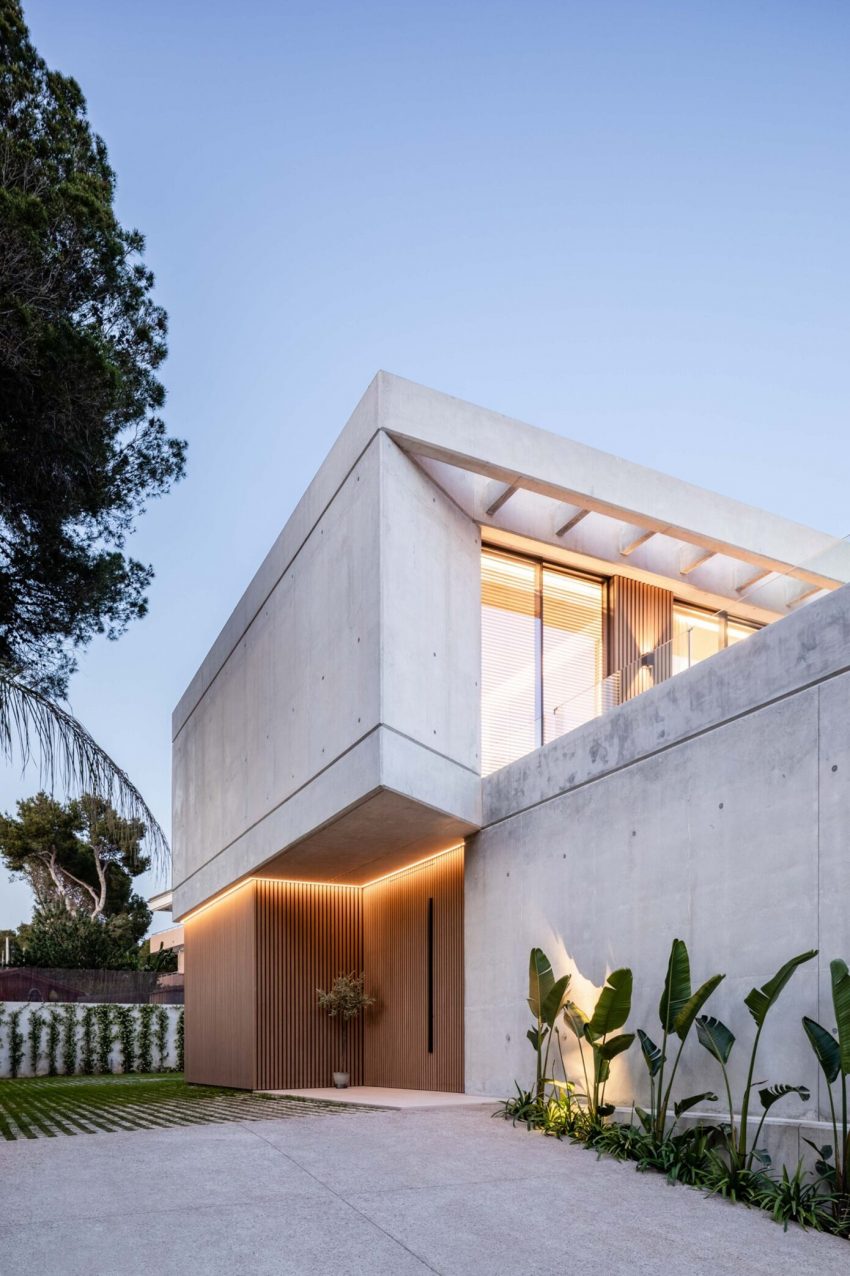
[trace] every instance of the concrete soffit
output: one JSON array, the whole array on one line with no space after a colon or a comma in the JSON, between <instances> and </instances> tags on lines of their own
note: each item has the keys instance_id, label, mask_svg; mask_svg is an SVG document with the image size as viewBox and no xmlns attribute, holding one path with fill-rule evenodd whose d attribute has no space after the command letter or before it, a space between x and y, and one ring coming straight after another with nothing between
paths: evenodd
<instances>
[{"instance_id":1,"label":"concrete soffit","mask_svg":"<svg viewBox=\"0 0 850 1276\"><path fill-rule=\"evenodd\" d=\"M592 572L629 576L672 589L681 599L757 621L771 621L850 581L850 543L564 438L381 373L381 427L481 529L484 541L523 553L545 546L552 560Z\"/></svg>"}]
</instances>

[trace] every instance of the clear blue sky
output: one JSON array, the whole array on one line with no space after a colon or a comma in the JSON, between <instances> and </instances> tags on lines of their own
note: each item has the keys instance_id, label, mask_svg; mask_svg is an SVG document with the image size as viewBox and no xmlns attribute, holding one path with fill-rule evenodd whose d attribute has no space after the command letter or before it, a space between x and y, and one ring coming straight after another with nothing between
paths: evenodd
<instances>
[{"instance_id":1,"label":"clear blue sky","mask_svg":"<svg viewBox=\"0 0 850 1276\"><path fill-rule=\"evenodd\" d=\"M188 479L143 519L131 549L157 568L149 616L116 644L94 643L72 685L72 707L133 775L168 828L171 709L374 372L381 367L841 535L850 532L847 495L850 475L850 7L845 0L670 2L636 0L419 3L180 0L29 0L24 11L47 62L79 79L119 177L119 215L143 231L171 326L167 420L190 443ZM16 924L30 912L27 892L1 883L0 925ZM7 808L37 782L7 775L0 798Z\"/></svg>"}]
</instances>

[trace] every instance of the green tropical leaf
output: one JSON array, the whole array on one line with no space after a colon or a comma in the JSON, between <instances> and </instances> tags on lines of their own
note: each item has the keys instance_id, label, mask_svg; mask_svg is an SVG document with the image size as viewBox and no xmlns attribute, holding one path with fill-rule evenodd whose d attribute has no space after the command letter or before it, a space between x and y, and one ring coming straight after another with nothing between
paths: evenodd
<instances>
[{"instance_id":1,"label":"green tropical leaf","mask_svg":"<svg viewBox=\"0 0 850 1276\"><path fill-rule=\"evenodd\" d=\"M775 1003L782 991L789 981L797 967L814 958L817 954L817 950L810 950L791 959L782 966L777 973L760 988L753 988L744 1000L758 1028L762 1026L769 1010Z\"/></svg>"},{"instance_id":2,"label":"green tropical leaf","mask_svg":"<svg viewBox=\"0 0 850 1276\"><path fill-rule=\"evenodd\" d=\"M586 1014L572 1001L567 1001L563 1008L563 1016L565 1024L568 1026L577 1038L583 1038L585 1034L584 1029L588 1022Z\"/></svg>"},{"instance_id":3,"label":"green tropical leaf","mask_svg":"<svg viewBox=\"0 0 850 1276\"><path fill-rule=\"evenodd\" d=\"M568 974L554 982L543 1000L540 1017L549 1028L553 1028L558 1015L563 1005L566 993L572 977Z\"/></svg>"},{"instance_id":4,"label":"green tropical leaf","mask_svg":"<svg viewBox=\"0 0 850 1276\"><path fill-rule=\"evenodd\" d=\"M624 968L611 972L599 996L592 1016L585 1028L585 1035L589 1040L598 1039L623 1026L627 1019L631 1008L632 984L632 973L630 969Z\"/></svg>"},{"instance_id":5,"label":"green tropical leaf","mask_svg":"<svg viewBox=\"0 0 850 1276\"><path fill-rule=\"evenodd\" d=\"M802 1021L804 1029L826 1078L828 1084L833 1084L841 1070L841 1053L839 1043L831 1033L811 1018L803 1017Z\"/></svg>"},{"instance_id":6,"label":"green tropical leaf","mask_svg":"<svg viewBox=\"0 0 850 1276\"><path fill-rule=\"evenodd\" d=\"M703 983L699 989L694 993L680 1009L676 1015L673 1024L673 1029L680 1039L684 1041L688 1034L697 1015L721 981L726 977L722 974L716 974Z\"/></svg>"},{"instance_id":7,"label":"green tropical leaf","mask_svg":"<svg viewBox=\"0 0 850 1276\"><path fill-rule=\"evenodd\" d=\"M640 1043L641 1049L650 1077L654 1079L666 1059L661 1050L649 1037L643 1029L638 1029L637 1033Z\"/></svg>"},{"instance_id":8,"label":"green tropical leaf","mask_svg":"<svg viewBox=\"0 0 850 1276\"><path fill-rule=\"evenodd\" d=\"M703 1101L718 1102L718 1096L712 1092L705 1092L697 1095L690 1096L674 1104L674 1112L677 1119L684 1113L690 1110Z\"/></svg>"},{"instance_id":9,"label":"green tropical leaf","mask_svg":"<svg viewBox=\"0 0 850 1276\"><path fill-rule=\"evenodd\" d=\"M811 1139L804 1138L804 1142L808 1144L818 1155L822 1161L827 1163L831 1160L833 1153L833 1147L830 1145L824 1145L818 1146Z\"/></svg>"},{"instance_id":10,"label":"green tropical leaf","mask_svg":"<svg viewBox=\"0 0 850 1276\"><path fill-rule=\"evenodd\" d=\"M644 1130L648 1133L653 1129L653 1123L650 1114L640 1107L635 1104L635 1111Z\"/></svg>"},{"instance_id":11,"label":"green tropical leaf","mask_svg":"<svg viewBox=\"0 0 850 1276\"><path fill-rule=\"evenodd\" d=\"M691 997L690 967L687 947L683 940L676 938L672 943L665 982L659 1007L659 1013L662 1029L668 1033L672 1031L676 1017Z\"/></svg>"},{"instance_id":12,"label":"green tropical leaf","mask_svg":"<svg viewBox=\"0 0 850 1276\"><path fill-rule=\"evenodd\" d=\"M697 1035L700 1042L709 1052L723 1064L727 1064L735 1039L734 1034L719 1020L710 1016L702 1016L696 1020Z\"/></svg>"},{"instance_id":13,"label":"green tropical leaf","mask_svg":"<svg viewBox=\"0 0 850 1276\"><path fill-rule=\"evenodd\" d=\"M544 1029L542 1035L537 1028L533 1027L528 1030L526 1035L532 1046L536 1050L537 1050L547 1034L548 1030Z\"/></svg>"},{"instance_id":14,"label":"green tropical leaf","mask_svg":"<svg viewBox=\"0 0 850 1276\"><path fill-rule=\"evenodd\" d=\"M529 968L529 987L528 1004L532 1014L538 1020L542 1018L542 1006L555 981L550 961L544 952L539 948L533 948L530 953Z\"/></svg>"},{"instance_id":15,"label":"green tropical leaf","mask_svg":"<svg viewBox=\"0 0 850 1276\"><path fill-rule=\"evenodd\" d=\"M810 1098L810 1091L805 1085L796 1086L779 1083L759 1090L759 1096L763 1109L767 1111L778 1100L790 1093L797 1093L802 1101L807 1103Z\"/></svg>"},{"instance_id":16,"label":"green tropical leaf","mask_svg":"<svg viewBox=\"0 0 850 1276\"><path fill-rule=\"evenodd\" d=\"M850 1075L850 975L847 964L842 959L835 959L830 964L832 992L840 1048L841 1070L844 1076Z\"/></svg>"},{"instance_id":17,"label":"green tropical leaf","mask_svg":"<svg viewBox=\"0 0 850 1276\"><path fill-rule=\"evenodd\" d=\"M601 1056L609 1061L629 1048L635 1039L635 1033L624 1033L611 1038L598 1045L596 1048L599 1052Z\"/></svg>"}]
</instances>

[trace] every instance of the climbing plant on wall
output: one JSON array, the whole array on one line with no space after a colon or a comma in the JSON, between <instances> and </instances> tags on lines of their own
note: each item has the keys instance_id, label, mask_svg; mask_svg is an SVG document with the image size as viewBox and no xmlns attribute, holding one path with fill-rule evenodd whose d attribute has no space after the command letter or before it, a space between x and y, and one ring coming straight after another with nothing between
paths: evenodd
<instances>
[{"instance_id":1,"label":"climbing plant on wall","mask_svg":"<svg viewBox=\"0 0 850 1276\"><path fill-rule=\"evenodd\" d=\"M111 1005L98 1005L94 1008L97 1027L97 1071L101 1073L111 1072L111 1053L114 1037L112 1010Z\"/></svg>"},{"instance_id":2,"label":"climbing plant on wall","mask_svg":"<svg viewBox=\"0 0 850 1276\"><path fill-rule=\"evenodd\" d=\"M19 1075L20 1067L24 1057L24 1037L20 1027L20 1019L23 1010L19 1008L9 1013L8 1041L9 1045L9 1068L10 1076L14 1078Z\"/></svg>"},{"instance_id":3,"label":"climbing plant on wall","mask_svg":"<svg viewBox=\"0 0 850 1276\"><path fill-rule=\"evenodd\" d=\"M157 1055L157 1069L160 1073L165 1070L166 1066L168 1043L168 1014L164 1006L157 1007L155 1035Z\"/></svg>"},{"instance_id":4,"label":"climbing plant on wall","mask_svg":"<svg viewBox=\"0 0 850 1276\"><path fill-rule=\"evenodd\" d=\"M46 1054L48 1069L48 1075L53 1076L57 1075L58 1069L58 1057L61 1035L60 1014L57 1008L52 1007L49 1012L47 1020L47 1035Z\"/></svg>"},{"instance_id":5,"label":"climbing plant on wall","mask_svg":"<svg viewBox=\"0 0 850 1276\"><path fill-rule=\"evenodd\" d=\"M31 1075L36 1075L41 1056L41 1047L43 1031L45 1022L44 1017L40 1012L35 1012L30 1015L28 1030L28 1058Z\"/></svg>"},{"instance_id":6,"label":"climbing plant on wall","mask_svg":"<svg viewBox=\"0 0 850 1276\"><path fill-rule=\"evenodd\" d=\"M152 1023L156 1010L154 1005L144 1004L139 1007L138 1017L137 1056L137 1067L139 1072L146 1073L153 1071L153 1054Z\"/></svg>"},{"instance_id":7,"label":"climbing plant on wall","mask_svg":"<svg viewBox=\"0 0 850 1276\"><path fill-rule=\"evenodd\" d=\"M94 1074L95 1064L95 1014L96 1008L92 1005L85 1005L82 1014L82 1041L81 1070L86 1075Z\"/></svg>"},{"instance_id":8,"label":"climbing plant on wall","mask_svg":"<svg viewBox=\"0 0 850 1276\"><path fill-rule=\"evenodd\" d=\"M117 1039L121 1053L121 1070L125 1073L134 1072L136 1044L136 1029L132 1007L118 1004L114 1009L114 1020L117 1031Z\"/></svg>"},{"instance_id":9,"label":"climbing plant on wall","mask_svg":"<svg viewBox=\"0 0 850 1276\"><path fill-rule=\"evenodd\" d=\"M182 1073L184 1069L184 1012L181 1008L178 1018L176 1031L177 1047L177 1070Z\"/></svg>"},{"instance_id":10,"label":"climbing plant on wall","mask_svg":"<svg viewBox=\"0 0 850 1276\"><path fill-rule=\"evenodd\" d=\"M65 1075L72 1075L76 1073L78 1053L77 1030L77 1016L76 1007L70 1003L64 1006L62 1013L62 1067Z\"/></svg>"}]
</instances>

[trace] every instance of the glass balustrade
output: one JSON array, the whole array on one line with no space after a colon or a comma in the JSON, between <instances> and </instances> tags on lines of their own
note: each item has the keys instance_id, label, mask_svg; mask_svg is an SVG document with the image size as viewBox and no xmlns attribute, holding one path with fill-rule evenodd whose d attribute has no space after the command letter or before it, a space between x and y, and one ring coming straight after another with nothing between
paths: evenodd
<instances>
[{"instance_id":1,"label":"glass balustrade","mask_svg":"<svg viewBox=\"0 0 850 1276\"><path fill-rule=\"evenodd\" d=\"M483 566L482 774L486 775L757 633L768 622L754 619L754 614L788 615L850 580L850 537L838 538L817 555L781 571L753 571L726 610L714 611L676 600L673 605L672 636L603 677L604 582L514 556L485 551ZM736 604L746 616L734 615Z\"/></svg>"}]
</instances>

